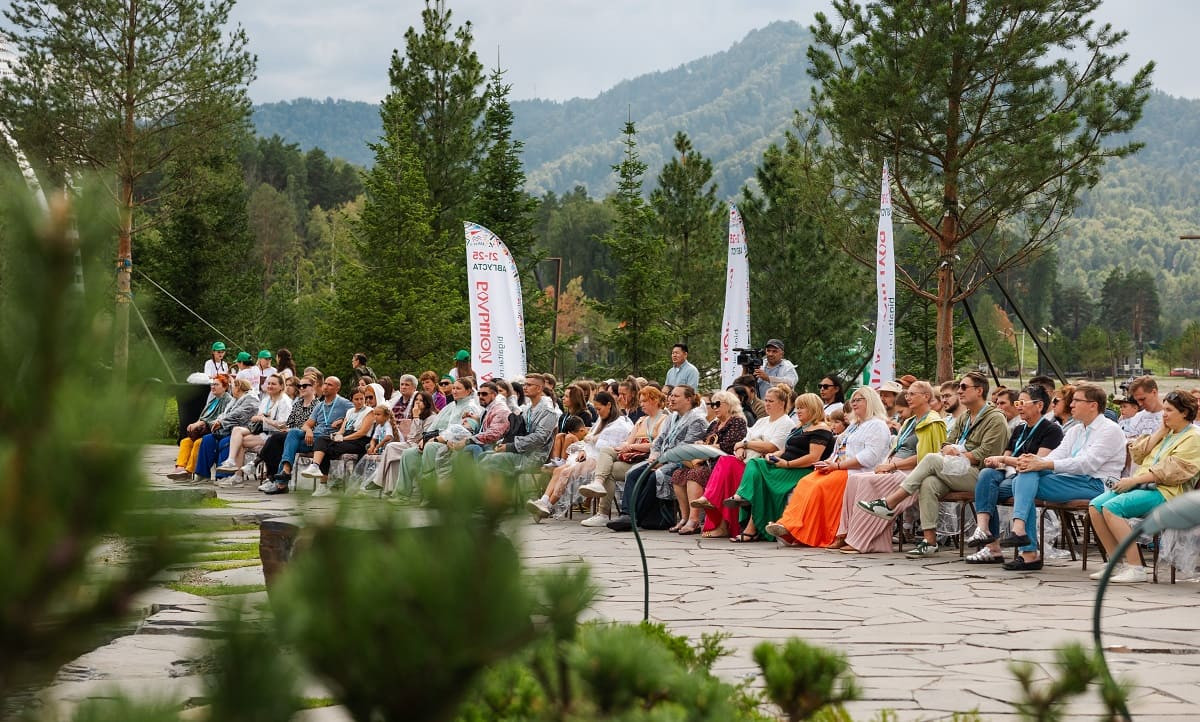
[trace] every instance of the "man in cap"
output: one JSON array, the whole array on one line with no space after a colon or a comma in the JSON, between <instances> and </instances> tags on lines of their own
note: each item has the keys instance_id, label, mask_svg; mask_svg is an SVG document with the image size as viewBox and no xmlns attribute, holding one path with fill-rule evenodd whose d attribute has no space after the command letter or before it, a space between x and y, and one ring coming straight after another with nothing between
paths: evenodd
<instances>
[{"instance_id":1,"label":"man in cap","mask_svg":"<svg viewBox=\"0 0 1200 722\"><path fill-rule=\"evenodd\" d=\"M901 427L897 416L896 405L896 399L903 391L903 387L897 381L885 381L878 386L877 391L883 404L887 412L889 426L895 431Z\"/></svg>"},{"instance_id":2,"label":"man in cap","mask_svg":"<svg viewBox=\"0 0 1200 722\"><path fill-rule=\"evenodd\" d=\"M258 378L256 382L252 383L252 387L256 392L260 393L264 390L267 379L279 372L272 365L273 354L270 350L264 349L258 352L257 357L257 370Z\"/></svg>"},{"instance_id":3,"label":"man in cap","mask_svg":"<svg viewBox=\"0 0 1200 722\"><path fill-rule=\"evenodd\" d=\"M756 370L754 375L758 380L758 398L765 398L768 389L780 383L786 383L794 388L798 381L798 376L794 365L788 360L783 358L784 346L781 340L775 338L768 340L764 348L765 359L762 367Z\"/></svg>"}]
</instances>

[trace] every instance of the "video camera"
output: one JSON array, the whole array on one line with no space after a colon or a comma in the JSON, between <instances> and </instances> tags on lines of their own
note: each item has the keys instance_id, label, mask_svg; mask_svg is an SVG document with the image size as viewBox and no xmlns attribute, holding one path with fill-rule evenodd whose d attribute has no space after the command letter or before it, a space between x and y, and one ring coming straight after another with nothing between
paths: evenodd
<instances>
[{"instance_id":1,"label":"video camera","mask_svg":"<svg viewBox=\"0 0 1200 722\"><path fill-rule=\"evenodd\" d=\"M736 359L736 363L745 368L745 373L752 374L763 366L765 353L765 349L737 348L732 349L738 353Z\"/></svg>"}]
</instances>

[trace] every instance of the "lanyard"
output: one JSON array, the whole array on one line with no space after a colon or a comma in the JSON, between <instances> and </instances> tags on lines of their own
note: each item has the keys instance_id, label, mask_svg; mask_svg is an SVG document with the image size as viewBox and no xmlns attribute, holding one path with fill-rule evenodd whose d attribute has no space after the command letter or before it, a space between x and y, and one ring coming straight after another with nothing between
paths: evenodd
<instances>
[{"instance_id":1,"label":"lanyard","mask_svg":"<svg viewBox=\"0 0 1200 722\"><path fill-rule=\"evenodd\" d=\"M1013 448L1013 455L1015 456L1021 453L1022 450L1025 443L1030 440L1034 432L1040 425L1044 419L1041 418L1031 427L1026 426L1026 429L1019 438Z\"/></svg>"},{"instance_id":2,"label":"lanyard","mask_svg":"<svg viewBox=\"0 0 1200 722\"><path fill-rule=\"evenodd\" d=\"M971 430L978 421L982 415L988 408L991 403L986 401L984 405L976 415L974 419L971 419L969 414L966 415L968 423L965 426L959 437L959 444L964 444Z\"/></svg>"},{"instance_id":3,"label":"lanyard","mask_svg":"<svg viewBox=\"0 0 1200 722\"><path fill-rule=\"evenodd\" d=\"M835 447L834 456L839 460L845 456L850 438L858 430L859 426L857 422L847 428Z\"/></svg>"},{"instance_id":4,"label":"lanyard","mask_svg":"<svg viewBox=\"0 0 1200 722\"><path fill-rule=\"evenodd\" d=\"M1072 448L1070 456L1073 458L1085 447L1093 427L1090 423L1081 435L1082 439L1076 444Z\"/></svg>"},{"instance_id":5,"label":"lanyard","mask_svg":"<svg viewBox=\"0 0 1200 722\"><path fill-rule=\"evenodd\" d=\"M215 409L220 400L220 397L214 397L212 401L207 406L202 414L202 417L207 416Z\"/></svg>"},{"instance_id":6,"label":"lanyard","mask_svg":"<svg viewBox=\"0 0 1200 722\"><path fill-rule=\"evenodd\" d=\"M332 402L321 402L323 413L324 419L323 426L329 426L331 414Z\"/></svg>"},{"instance_id":7,"label":"lanyard","mask_svg":"<svg viewBox=\"0 0 1200 722\"><path fill-rule=\"evenodd\" d=\"M654 440L656 436L655 431L658 421L663 413L661 410L652 417L645 416L646 422L646 435L649 439Z\"/></svg>"},{"instance_id":8,"label":"lanyard","mask_svg":"<svg viewBox=\"0 0 1200 722\"><path fill-rule=\"evenodd\" d=\"M892 450L888 457L894 456L900 449L903 444L912 434L915 430L917 419L913 416L902 429Z\"/></svg>"},{"instance_id":9,"label":"lanyard","mask_svg":"<svg viewBox=\"0 0 1200 722\"><path fill-rule=\"evenodd\" d=\"M1162 442L1158 445L1158 450L1151 463L1151 466L1157 465L1160 459L1170 446L1173 439L1177 434L1180 440L1176 442L1176 446L1193 427L1190 423L1186 428L1179 432L1171 432L1167 434Z\"/></svg>"}]
</instances>

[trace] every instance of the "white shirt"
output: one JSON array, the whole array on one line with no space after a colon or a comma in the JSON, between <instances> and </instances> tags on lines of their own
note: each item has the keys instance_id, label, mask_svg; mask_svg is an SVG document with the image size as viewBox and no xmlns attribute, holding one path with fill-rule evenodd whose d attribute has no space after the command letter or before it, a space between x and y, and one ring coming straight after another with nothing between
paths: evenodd
<instances>
[{"instance_id":1,"label":"white shirt","mask_svg":"<svg viewBox=\"0 0 1200 722\"><path fill-rule=\"evenodd\" d=\"M1045 457L1053 462L1054 473L1082 475L1100 479L1119 478L1125 465L1126 449L1125 435L1115 422L1100 414L1090 424L1076 423L1066 430L1061 444Z\"/></svg>"},{"instance_id":2,"label":"white shirt","mask_svg":"<svg viewBox=\"0 0 1200 722\"><path fill-rule=\"evenodd\" d=\"M204 369L204 374L210 378L214 378L219 374L224 374L228 375L230 371L230 367L227 361L221 361L219 364L211 358L205 362Z\"/></svg>"},{"instance_id":3,"label":"white shirt","mask_svg":"<svg viewBox=\"0 0 1200 722\"><path fill-rule=\"evenodd\" d=\"M265 417L272 422L280 424L286 423L293 405L293 400L285 393L280 393L280 397L277 401L264 394L259 403L259 414ZM262 434L264 437L277 429L270 424L264 423L264 430Z\"/></svg>"},{"instance_id":4,"label":"white shirt","mask_svg":"<svg viewBox=\"0 0 1200 722\"><path fill-rule=\"evenodd\" d=\"M778 451L784 450L788 436L795 427L795 422L789 415L783 415L773 423L767 415L757 420L753 427L749 429L744 441L752 441L761 440L773 443ZM763 455L747 448L746 459L759 457Z\"/></svg>"},{"instance_id":5,"label":"white shirt","mask_svg":"<svg viewBox=\"0 0 1200 722\"><path fill-rule=\"evenodd\" d=\"M589 458L596 457L596 450L604 448L614 448L625 441L633 429L633 423L626 417L622 415L607 424L598 435L588 434L585 438Z\"/></svg>"},{"instance_id":6,"label":"white shirt","mask_svg":"<svg viewBox=\"0 0 1200 722\"><path fill-rule=\"evenodd\" d=\"M1130 438L1134 438L1145 435L1151 435L1157 431L1162 425L1162 409L1157 412L1152 412L1145 410L1140 410L1130 419L1126 425L1126 435Z\"/></svg>"},{"instance_id":7,"label":"white shirt","mask_svg":"<svg viewBox=\"0 0 1200 722\"><path fill-rule=\"evenodd\" d=\"M823 410L825 415L828 418L833 412L844 409L844 403L835 401L829 404L825 405Z\"/></svg>"},{"instance_id":8,"label":"white shirt","mask_svg":"<svg viewBox=\"0 0 1200 722\"><path fill-rule=\"evenodd\" d=\"M872 470L886 458L891 448L891 432L887 422L880 418L874 417L847 430L845 458L854 458L862 469Z\"/></svg>"}]
</instances>

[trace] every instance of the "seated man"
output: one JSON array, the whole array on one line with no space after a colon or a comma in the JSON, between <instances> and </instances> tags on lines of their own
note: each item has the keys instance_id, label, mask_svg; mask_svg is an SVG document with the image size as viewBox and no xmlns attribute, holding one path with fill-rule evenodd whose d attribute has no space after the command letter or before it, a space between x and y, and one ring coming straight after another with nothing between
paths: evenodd
<instances>
[{"instance_id":1,"label":"seated man","mask_svg":"<svg viewBox=\"0 0 1200 722\"><path fill-rule=\"evenodd\" d=\"M1012 483L1013 501L1013 520L1010 532L1000 539L1000 547L1019 547L1023 555L1003 565L1009 571L1039 570L1044 566L1037 547L1035 500L1039 499L1058 503L1095 498L1105 491L1104 478L1121 478L1126 456L1125 437L1119 426L1102 414L1108 400L1105 391L1098 385L1083 382L1076 387L1070 410L1077 423L1066 430L1062 442L1044 457L1028 452L1019 457L1018 473ZM1034 534L1028 533L1030 523L1034 525Z\"/></svg>"},{"instance_id":2,"label":"seated man","mask_svg":"<svg viewBox=\"0 0 1200 722\"><path fill-rule=\"evenodd\" d=\"M471 432L475 432L479 427L477 419L483 415L474 395L474 379L468 376L452 381L448 389L450 398L434 420L430 428L429 438L415 446L404 450L400 460L399 478L393 495L409 495L420 485L436 477L440 481L448 480L451 472L451 458L444 433L453 425L461 425Z\"/></svg>"},{"instance_id":3,"label":"seated man","mask_svg":"<svg viewBox=\"0 0 1200 722\"><path fill-rule=\"evenodd\" d=\"M322 399L315 404L309 417L300 428L289 430L285 438L282 456L275 478L275 488L266 491L267 494L283 494L288 492L294 462L298 453L313 451L316 438L329 438L343 425L346 414L353 408L351 401L338 395L341 387L340 379L334 376L325 377L322 387Z\"/></svg>"},{"instance_id":4,"label":"seated man","mask_svg":"<svg viewBox=\"0 0 1200 722\"><path fill-rule=\"evenodd\" d=\"M860 509L884 518L892 519L896 507L908 496L919 495L920 520L924 538L907 555L913 558L933 556L938 552L936 536L940 499L950 491L973 491L985 458L998 455L1003 451L1009 437L1007 420L1002 413L987 401L988 385L986 377L976 371L965 375L959 384L957 394L964 414L950 430L940 453L932 453L925 456L897 490L884 499L857 502Z\"/></svg>"},{"instance_id":5,"label":"seated man","mask_svg":"<svg viewBox=\"0 0 1200 722\"><path fill-rule=\"evenodd\" d=\"M510 410L507 401L501 393L499 387L493 382L489 381L480 385L477 394L479 404L483 407L481 420L475 411L464 412L464 418L474 419L480 423L480 429L468 439L446 444L449 451L468 450L475 459L487 451L491 451L494 445L502 439L508 431Z\"/></svg>"},{"instance_id":6,"label":"seated man","mask_svg":"<svg viewBox=\"0 0 1200 722\"><path fill-rule=\"evenodd\" d=\"M548 459L556 428L557 414L543 401L546 384L543 374L531 373L526 375L524 383L524 392L529 405L522 413L526 433L513 436L512 442L503 442L495 444L494 453L483 456L482 465L492 473L514 477L526 472L538 470Z\"/></svg>"},{"instance_id":7,"label":"seated man","mask_svg":"<svg viewBox=\"0 0 1200 722\"><path fill-rule=\"evenodd\" d=\"M606 524L615 531L630 531L633 525L627 512L636 504L638 513L638 523L641 528L666 529L673 525L675 498L671 475L681 464L660 464L657 459L664 453L680 445L695 443L703 439L708 427L706 410L699 408L700 396L689 386L681 385L673 388L668 398L668 407L672 412L665 423L664 430L654 439L648 459L630 467L625 475L626 483L622 500L622 509L625 515ZM638 491L639 497L634 497L636 482L648 466L654 470L654 474L647 477ZM660 508L663 513L657 516L653 512ZM668 515L673 521L667 521Z\"/></svg>"}]
</instances>

